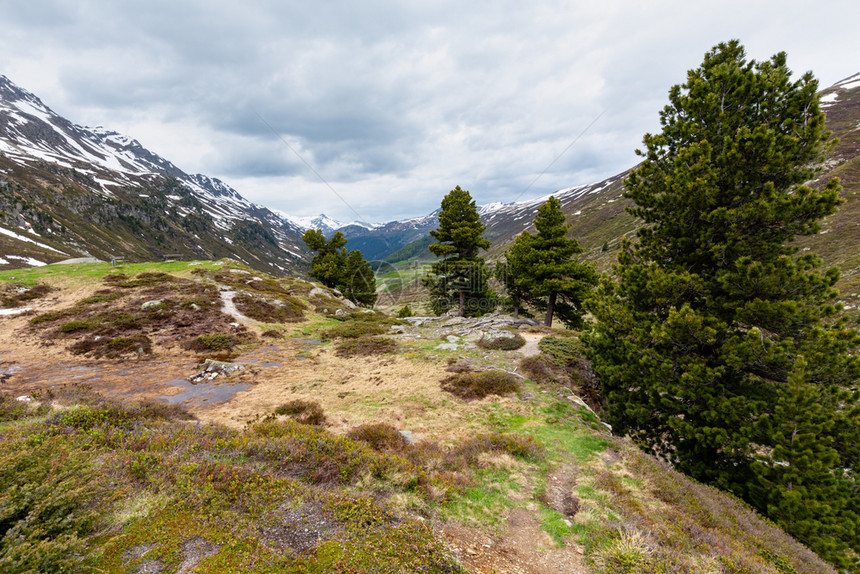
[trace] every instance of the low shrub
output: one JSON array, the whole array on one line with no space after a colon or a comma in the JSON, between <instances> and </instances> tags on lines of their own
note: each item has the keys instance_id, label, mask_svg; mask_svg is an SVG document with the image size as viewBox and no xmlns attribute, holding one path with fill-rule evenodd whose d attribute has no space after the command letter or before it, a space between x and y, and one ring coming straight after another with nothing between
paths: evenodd
<instances>
[{"instance_id":1,"label":"low shrub","mask_svg":"<svg viewBox=\"0 0 860 574\"><path fill-rule=\"evenodd\" d=\"M28 401L21 401L8 395L0 394L0 422L19 420L25 419L31 417L44 415L50 412L50 407L42 403L35 405Z\"/></svg>"},{"instance_id":2,"label":"low shrub","mask_svg":"<svg viewBox=\"0 0 860 574\"><path fill-rule=\"evenodd\" d=\"M561 384L575 389L577 393L598 415L602 413L606 403L601 393L599 382L594 374L590 362L584 357L582 344L577 338L548 336L541 339L538 346L541 351L551 358L554 363L563 370L566 377L561 377L556 373L555 378Z\"/></svg>"},{"instance_id":3,"label":"low shrub","mask_svg":"<svg viewBox=\"0 0 860 574\"><path fill-rule=\"evenodd\" d=\"M117 300L125 295L122 291L104 290L99 290L91 296L81 299L77 304L90 305Z\"/></svg>"},{"instance_id":4,"label":"low shrub","mask_svg":"<svg viewBox=\"0 0 860 574\"><path fill-rule=\"evenodd\" d=\"M325 425L326 419L322 407L316 401L305 401L300 399L296 399L279 406L275 410L275 414L288 416L299 423L320 426Z\"/></svg>"},{"instance_id":5,"label":"low shrub","mask_svg":"<svg viewBox=\"0 0 860 574\"><path fill-rule=\"evenodd\" d=\"M121 426L129 421L132 417L127 410L119 406L107 403L97 406L77 406L70 409L57 412L46 420L47 425L56 426L63 426L83 431L89 430L95 427L104 425L113 426Z\"/></svg>"},{"instance_id":6,"label":"low shrub","mask_svg":"<svg viewBox=\"0 0 860 574\"><path fill-rule=\"evenodd\" d=\"M283 339L284 337L283 333L276 329L265 330L261 335L263 337L273 339Z\"/></svg>"},{"instance_id":7,"label":"low shrub","mask_svg":"<svg viewBox=\"0 0 860 574\"><path fill-rule=\"evenodd\" d=\"M287 295L282 295L271 301L246 293L238 293L232 298L239 312L254 320L266 323L285 323L300 322L305 320L303 312L304 306L300 301Z\"/></svg>"},{"instance_id":8,"label":"low shrub","mask_svg":"<svg viewBox=\"0 0 860 574\"><path fill-rule=\"evenodd\" d=\"M399 318L403 318L415 316L413 311L407 303L398 311L397 316Z\"/></svg>"},{"instance_id":9,"label":"low shrub","mask_svg":"<svg viewBox=\"0 0 860 574\"><path fill-rule=\"evenodd\" d=\"M86 536L92 531L99 514L90 505L96 491L91 480L90 460L86 452L65 448L62 439L52 440L38 434L39 440L29 440L25 449L21 443L6 442L0 453L0 497L2 501L2 519L0 525L0 572L78 572L87 550Z\"/></svg>"},{"instance_id":10,"label":"low shrub","mask_svg":"<svg viewBox=\"0 0 860 574\"><path fill-rule=\"evenodd\" d=\"M92 319L77 319L65 323L60 326L58 331L65 333L69 333L86 330L91 330L97 328L99 324L98 322Z\"/></svg>"},{"instance_id":11,"label":"low shrub","mask_svg":"<svg viewBox=\"0 0 860 574\"><path fill-rule=\"evenodd\" d=\"M544 354L540 354L534 356L524 357L520 362L520 367L527 377L534 382L545 385L550 384L558 384L569 386L570 382L570 378L562 367L552 358Z\"/></svg>"},{"instance_id":12,"label":"low shrub","mask_svg":"<svg viewBox=\"0 0 860 574\"><path fill-rule=\"evenodd\" d=\"M238 344L238 340L235 335L227 333L212 333L199 335L192 340L183 344L184 348L197 352L220 351L230 351Z\"/></svg>"},{"instance_id":13,"label":"low shrub","mask_svg":"<svg viewBox=\"0 0 860 574\"><path fill-rule=\"evenodd\" d=\"M523 347L526 343L525 339L518 333L512 332L513 336L494 336L490 337L484 336L476 343L480 347L489 350L515 350Z\"/></svg>"},{"instance_id":14,"label":"low shrub","mask_svg":"<svg viewBox=\"0 0 860 574\"><path fill-rule=\"evenodd\" d=\"M538 441L531 437L521 435L498 433L480 435L463 442L446 454L446 460L449 464L453 463L473 466L477 463L479 454L491 452L501 454L508 454L515 457L531 461L539 461L545 457L545 449Z\"/></svg>"},{"instance_id":15,"label":"low shrub","mask_svg":"<svg viewBox=\"0 0 860 574\"><path fill-rule=\"evenodd\" d=\"M582 345L578 339L571 337L567 337L545 336L539 341L538 346L539 350L551 357L561 366L572 366L583 360L583 349Z\"/></svg>"},{"instance_id":16,"label":"low shrub","mask_svg":"<svg viewBox=\"0 0 860 574\"><path fill-rule=\"evenodd\" d=\"M30 320L30 325L35 326L44 323L53 322L80 314L82 309L75 307L66 309L51 311L37 315Z\"/></svg>"},{"instance_id":17,"label":"low shrub","mask_svg":"<svg viewBox=\"0 0 860 574\"><path fill-rule=\"evenodd\" d=\"M516 376L500 371L486 371L482 372L466 372L458 373L444 379L441 383L441 389L465 400L481 399L489 395L504 395L519 392L520 384Z\"/></svg>"},{"instance_id":18,"label":"low shrub","mask_svg":"<svg viewBox=\"0 0 860 574\"><path fill-rule=\"evenodd\" d=\"M317 426L299 424L295 421L267 418L249 428L254 435L273 439L260 446L259 450L248 452L253 456L262 456L285 472L314 484L323 485L352 483L361 475L366 473L378 478L389 476L405 482L413 483L424 475L422 470L406 460L397 456L380 454L368 446L345 436L339 436Z\"/></svg>"},{"instance_id":19,"label":"low shrub","mask_svg":"<svg viewBox=\"0 0 860 574\"><path fill-rule=\"evenodd\" d=\"M117 356L129 353L144 354L152 354L152 344L150 339L146 335L139 334L127 337L116 337L109 340L105 343L106 355L110 357Z\"/></svg>"},{"instance_id":20,"label":"low shrub","mask_svg":"<svg viewBox=\"0 0 860 574\"><path fill-rule=\"evenodd\" d=\"M142 272L131 278L123 273L112 273L104 277L103 281L108 284L117 286L126 289L155 285L175 281L176 278L166 273L160 272Z\"/></svg>"},{"instance_id":21,"label":"low shrub","mask_svg":"<svg viewBox=\"0 0 860 574\"><path fill-rule=\"evenodd\" d=\"M395 352L397 346L395 341L386 337L374 336L364 336L356 339L349 339L339 342L335 348L335 354L339 357L360 357L386 354Z\"/></svg>"},{"instance_id":22,"label":"low shrub","mask_svg":"<svg viewBox=\"0 0 860 574\"><path fill-rule=\"evenodd\" d=\"M82 339L72 344L68 349L74 354L88 354L98 358L104 357L115 358L129 354L152 354L152 342L147 336L140 334L114 337L95 336Z\"/></svg>"},{"instance_id":23,"label":"low shrub","mask_svg":"<svg viewBox=\"0 0 860 574\"><path fill-rule=\"evenodd\" d=\"M10 284L5 284L0 291L0 306L5 307L17 307L23 303L44 297L53 290L49 285L43 284L39 284L32 286L28 286L15 283Z\"/></svg>"},{"instance_id":24,"label":"low shrub","mask_svg":"<svg viewBox=\"0 0 860 574\"><path fill-rule=\"evenodd\" d=\"M403 436L396 428L389 424L385 423L368 423L353 428L347 434L350 438L367 444L376 451L383 452L398 452L404 449L407 445Z\"/></svg>"},{"instance_id":25,"label":"low shrub","mask_svg":"<svg viewBox=\"0 0 860 574\"><path fill-rule=\"evenodd\" d=\"M349 320L323 331L320 336L324 340L331 340L336 338L351 339L356 339L363 336L374 335L379 335L388 331L388 325L374 323L367 321L359 321Z\"/></svg>"}]
</instances>

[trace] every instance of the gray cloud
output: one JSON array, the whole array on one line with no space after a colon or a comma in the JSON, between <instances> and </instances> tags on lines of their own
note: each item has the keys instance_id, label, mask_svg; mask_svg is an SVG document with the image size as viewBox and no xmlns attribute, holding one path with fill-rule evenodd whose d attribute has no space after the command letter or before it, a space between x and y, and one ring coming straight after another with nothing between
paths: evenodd
<instances>
[{"instance_id":1,"label":"gray cloud","mask_svg":"<svg viewBox=\"0 0 860 574\"><path fill-rule=\"evenodd\" d=\"M5 2L0 30L0 72L38 95L57 112L80 124L101 124L127 133L189 172L200 172L226 180L250 200L302 216L324 212L338 218L379 220L420 215L437 208L441 196L457 184L469 189L480 202L524 199L608 177L634 165L643 133L659 129L658 116L670 85L681 82L708 49L718 42L738 37L756 60L785 49L796 72L814 70L825 86L858 71L846 56L857 54L860 43L853 34L834 35L828 26L814 24L818 15L849 20L859 12L852 1L817 2L814 15L803 2L723 2L712 7L676 0L660 0L645 4L611 0L601 3L543 1L524 3L386 2L382 1L313 3L137 0L126 2L35 1L26 3ZM298 152L328 183L324 185L284 142ZM599 115L600 119L577 141L583 129ZM327 185L331 185L353 208L344 205Z\"/></svg>"}]
</instances>

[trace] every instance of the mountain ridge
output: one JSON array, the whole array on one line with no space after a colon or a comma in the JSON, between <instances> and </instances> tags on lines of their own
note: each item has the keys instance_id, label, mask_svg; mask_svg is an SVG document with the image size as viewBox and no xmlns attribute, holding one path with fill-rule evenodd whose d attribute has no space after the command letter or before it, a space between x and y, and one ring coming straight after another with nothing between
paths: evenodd
<instances>
[{"instance_id":1,"label":"mountain ridge","mask_svg":"<svg viewBox=\"0 0 860 574\"><path fill-rule=\"evenodd\" d=\"M310 255L300 236L309 228L320 229L329 237L339 230L347 237L349 250L360 250L368 261L380 260L399 252L415 254L437 224L438 211L406 219L370 224L362 222L341 223L323 214L315 217L298 217L249 202L223 181L201 174L187 174L171 162L148 150L133 138L100 126L91 128L76 125L52 112L39 98L0 75L0 230L0 246L7 266L58 261L63 254L71 257L89 255L105 257L113 254L157 259L159 255L175 251L198 257L232 257L275 273L305 270ZM512 203L491 202L477 207L487 228L484 235L493 245L485 256L491 261L499 259L518 233L530 228L538 207L551 195L559 199L572 227L570 233L585 249L585 257L607 271L621 238L634 236L639 223L624 210L630 203L623 196L623 180L629 169L601 181L567 188L538 198ZM109 250L110 242L87 240L88 233L66 238L39 234L58 213L47 207L52 201L34 188L47 182L54 190L72 187L83 194L121 203L150 201L151 205L113 206L106 210L122 212L120 219L135 219L148 210L176 211L171 221L160 224L184 240ZM829 127L840 140L816 182L840 175L847 204L824 224L860 243L849 223L859 208L852 199L858 187L856 131L860 117L860 74L853 74L820 92ZM838 249L826 229L823 235L799 239L799 247L819 250L827 263L837 263L846 273L843 285L860 287L860 255ZM208 229L209 239L194 245L201 228ZM172 177L188 192L179 193L168 183ZM143 216L138 235L149 225ZM100 225L112 218L98 215ZM129 238L127 243L147 243L139 236L137 242ZM68 216L59 223L70 228ZM237 247L236 241L255 244ZM20 197L20 187L31 191ZM157 192L170 187L172 193ZM40 210L48 210L42 219Z\"/></svg>"},{"instance_id":2,"label":"mountain ridge","mask_svg":"<svg viewBox=\"0 0 860 574\"><path fill-rule=\"evenodd\" d=\"M169 253L196 257L230 257L277 274L305 269L308 253L301 239L302 229L268 208L250 202L223 181L201 174L188 174L167 160L143 147L136 139L105 128L79 126L55 113L36 96L0 75L0 227L7 231L0 245L6 265L53 262L68 257L92 255L104 259L113 256L156 259ZM109 223L124 236L121 241L109 242L92 223L103 226ZM153 242L144 231L155 221L163 237Z\"/></svg>"}]
</instances>

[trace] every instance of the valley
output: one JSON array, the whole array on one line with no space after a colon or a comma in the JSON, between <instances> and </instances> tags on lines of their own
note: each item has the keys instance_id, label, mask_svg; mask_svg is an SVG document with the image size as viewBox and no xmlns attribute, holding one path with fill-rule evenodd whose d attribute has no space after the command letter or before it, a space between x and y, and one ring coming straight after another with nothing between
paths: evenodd
<instances>
[{"instance_id":1,"label":"valley","mask_svg":"<svg viewBox=\"0 0 860 574\"><path fill-rule=\"evenodd\" d=\"M731 567L751 572L782 572L785 563L799 572L834 572L814 555L734 499L682 477L612 433L599 419L600 404L590 402L587 375L575 354L558 363L556 348L576 349L571 333L499 315L478 319L417 317L401 322L372 312L353 311L337 295L299 279L276 279L229 260L130 265L119 269L98 263L58 265L0 273L8 297L21 297L20 312L0 315L0 379L4 466L19 468L25 452L36 470L49 451L64 474L89 485L85 491L66 491L61 481L43 504L65 504L70 518L63 532L76 533L76 571L123 572L173 572L192 567L198 572L351 572L355 571L498 572L592 572L631 560L672 571ZM460 399L455 383L483 374L506 381L506 390ZM480 341L499 329L521 334L528 343L517 350L491 350ZM301 309L287 320L255 320L247 317L284 304ZM93 507L103 518L78 523L70 519ZM228 293L241 313L228 316L223 294ZM315 403L323 420L301 418ZM25 489L31 471L21 472L15 480ZM65 491L79 502L55 502ZM242 306L243 296L258 301L257 307ZM27 559L26 545L19 545L19 559Z\"/></svg>"},{"instance_id":2,"label":"valley","mask_svg":"<svg viewBox=\"0 0 860 574\"><path fill-rule=\"evenodd\" d=\"M188 173L116 131L79 126L57 115L34 95L0 75L0 470L1 571L115 572L125 574L196 572L357 572L521 573L568 572L835 573L834 568L739 499L686 477L607 425L609 396L584 353L590 330L542 327L536 320L495 312L472 318L433 314L425 279L437 260L428 250L442 210L400 221L341 224L327 217L299 218L249 202L224 181ZM839 210L823 219L820 232L792 240L793 257L819 253L824 267L839 266L837 307L820 313L845 331L833 334L833 349L850 346L860 290L860 81L856 75L819 92L832 142L810 185L820 190L835 176L841 183ZM635 237L643 222L629 213L628 170L598 182L553 193L587 262L614 281L620 244ZM368 310L336 291L313 281L312 253L302 236L308 228L346 235L347 249L360 250L376 270L377 300ZM475 218L490 246L479 254L493 267L524 231L535 232L534 220L548 197L478 206ZM764 349L783 327L788 333L779 344L793 344L790 327L774 321L736 323L737 331ZM806 374L784 366L762 376L754 347L750 380L794 381L800 394ZM694 332L695 316L678 322L684 349L714 344L712 331ZM748 440L746 455L779 471L785 466L767 443ZM636 409L647 428L649 409L687 392L661 393L656 376L657 402ZM634 335L642 318L604 312L603 328L628 321ZM692 409L673 416L657 443L692 417ZM643 349L631 347L631 363L656 349L643 334ZM644 386L632 375L617 388L636 395ZM803 306L777 292L781 313ZM847 463L833 472L846 483L855 476ZM668 379L689 357L679 351L680 360L662 372ZM758 417L769 407L761 397L749 410ZM765 288L751 280L749 300L756 299ZM857 417L846 411L844 441ZM767 427L769 412L756 422L755 433ZM838 454L848 461L856 449L850 444ZM857 393L853 379L840 392ZM603 290L604 303L621 299ZM651 365L670 365L655 354ZM721 419L707 430L719 435ZM490 287L502 294L498 277Z\"/></svg>"}]
</instances>

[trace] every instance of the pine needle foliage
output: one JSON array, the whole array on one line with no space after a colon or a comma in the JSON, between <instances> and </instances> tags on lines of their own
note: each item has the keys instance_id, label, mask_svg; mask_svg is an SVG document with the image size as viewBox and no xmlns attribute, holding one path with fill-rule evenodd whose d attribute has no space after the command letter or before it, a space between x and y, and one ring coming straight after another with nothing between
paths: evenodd
<instances>
[{"instance_id":1,"label":"pine needle foliage","mask_svg":"<svg viewBox=\"0 0 860 574\"><path fill-rule=\"evenodd\" d=\"M668 105L660 113L662 132L644 136L643 162L628 176L626 195L635 202L630 212L645 221L635 243L623 243L615 271L617 283L604 281L588 304L597 324L585 340L608 402L611 425L699 480L727 489L747 500L838 567L857 567L858 525L855 477L845 469L857 469L856 438L860 432L856 410L860 357L853 354L860 338L834 302L838 269L820 270L821 260L813 254L798 254L791 240L818 232L823 218L835 212L839 202L840 183L834 179L819 189L807 186L830 145L816 94L818 85L810 72L793 82L783 52L764 62L747 61L743 47L735 40L709 50L701 66L689 72L686 83L670 88Z\"/></svg>"},{"instance_id":2,"label":"pine needle foliage","mask_svg":"<svg viewBox=\"0 0 860 574\"><path fill-rule=\"evenodd\" d=\"M517 236L513 245L506 253L507 264L505 269L509 276L505 284L511 284L509 291L513 300L525 299L546 311L544 324L551 327L555 314L570 327L577 328L582 327L583 302L597 281L597 273L591 264L579 261L574 257L584 251L576 239L567 237L570 225L566 224L560 201L552 196L539 207L534 223L537 232L533 235L526 231Z\"/></svg>"},{"instance_id":3,"label":"pine needle foliage","mask_svg":"<svg viewBox=\"0 0 860 574\"><path fill-rule=\"evenodd\" d=\"M489 273L483 258L478 256L479 249L488 249L492 244L481 236L486 227L480 220L475 203L469 192L457 186L442 199L438 228L429 233L437 241L428 247L431 253L444 259L433 264L431 276L425 278L424 283L430 291L432 311L440 314L456 307L458 316L478 316L493 310L497 300L487 284Z\"/></svg>"},{"instance_id":4,"label":"pine needle foliage","mask_svg":"<svg viewBox=\"0 0 860 574\"><path fill-rule=\"evenodd\" d=\"M309 250L316 252L311 264L310 276L317 279L327 287L340 290L349 300L366 307L373 307L377 299L376 280L372 267L359 250L348 251L346 248L347 240L339 230L328 241L321 230L310 229L302 236Z\"/></svg>"}]
</instances>

